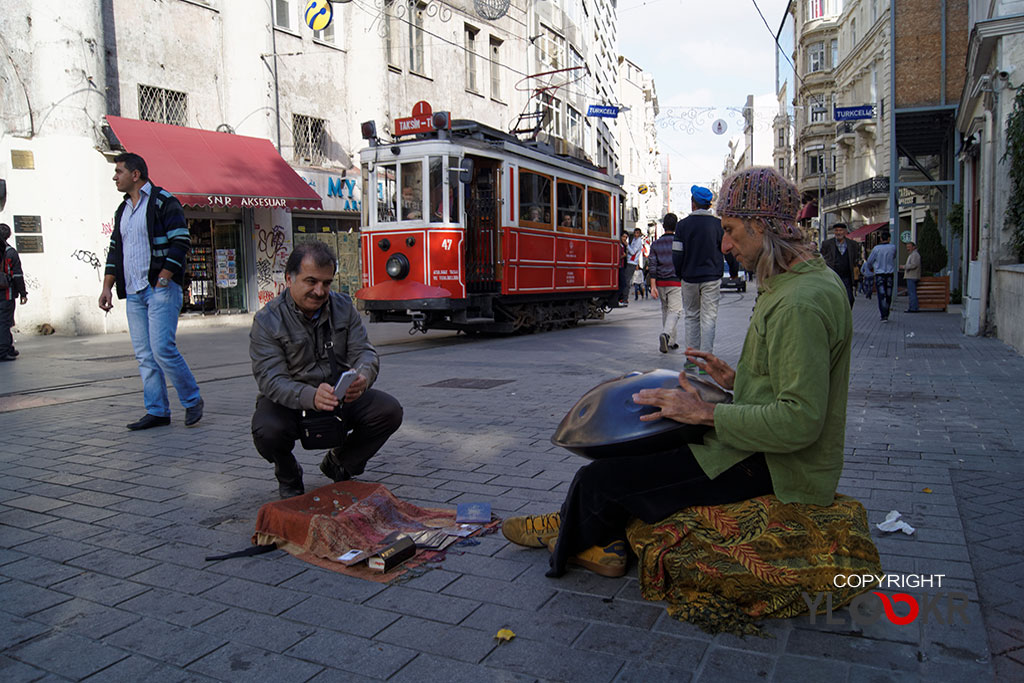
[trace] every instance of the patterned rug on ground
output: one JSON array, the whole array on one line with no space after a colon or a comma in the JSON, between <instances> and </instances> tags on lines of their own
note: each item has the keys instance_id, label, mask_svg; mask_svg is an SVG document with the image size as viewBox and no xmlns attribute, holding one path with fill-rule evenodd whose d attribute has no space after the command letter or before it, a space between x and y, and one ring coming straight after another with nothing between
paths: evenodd
<instances>
[{"instance_id":1,"label":"patterned rug on ground","mask_svg":"<svg viewBox=\"0 0 1024 683\"><path fill-rule=\"evenodd\" d=\"M442 559L446 551L418 550L414 557L386 573L370 570L365 562L347 567L336 559L351 549L368 550L378 547L392 532L414 532L455 526L456 511L449 509L423 508L396 498L384 485L354 481L346 481L323 486L303 495L263 505L258 513L253 543L262 546L273 544L299 558L312 564L348 575L384 583L391 582L412 568ZM498 521L493 522L472 535L493 531Z\"/></svg>"},{"instance_id":2,"label":"patterned rug on ground","mask_svg":"<svg viewBox=\"0 0 1024 683\"><path fill-rule=\"evenodd\" d=\"M818 592L832 593L831 609L838 609L869 588L836 588L836 575L882 574L879 555L871 538L865 510L856 499L839 494L831 507L782 503L771 494L730 505L689 507L651 526L635 519L627 529L628 540L639 559L638 575L644 599L668 601L668 613L678 620L691 622L710 633L765 635L755 622L768 618L786 618L810 613L804 592L813 600ZM819 612L825 609L824 599L819 604Z\"/></svg>"}]
</instances>

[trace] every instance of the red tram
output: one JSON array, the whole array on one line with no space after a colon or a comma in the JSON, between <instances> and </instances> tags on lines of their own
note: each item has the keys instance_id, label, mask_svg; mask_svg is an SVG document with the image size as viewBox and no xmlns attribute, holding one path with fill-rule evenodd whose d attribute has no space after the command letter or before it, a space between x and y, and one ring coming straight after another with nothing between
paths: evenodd
<instances>
[{"instance_id":1,"label":"red tram","mask_svg":"<svg viewBox=\"0 0 1024 683\"><path fill-rule=\"evenodd\" d=\"M356 292L357 306L375 321L412 322L415 330L444 329L497 332L531 331L576 324L579 320L602 318L616 297L623 200L622 180L586 162L555 154L538 143L528 143L477 122L462 120L450 121L446 113L428 114L410 127L423 129L414 138L389 144L376 142L372 124L364 124L364 135L372 145L361 153L363 187L362 272L363 288ZM410 129L408 124L395 126L398 131Z\"/></svg>"}]
</instances>

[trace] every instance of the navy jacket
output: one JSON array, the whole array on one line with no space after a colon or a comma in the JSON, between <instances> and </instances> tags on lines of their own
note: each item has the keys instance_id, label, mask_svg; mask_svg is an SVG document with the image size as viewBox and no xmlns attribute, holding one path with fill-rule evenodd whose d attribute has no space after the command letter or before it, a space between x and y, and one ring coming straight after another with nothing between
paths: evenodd
<instances>
[{"instance_id":1,"label":"navy jacket","mask_svg":"<svg viewBox=\"0 0 1024 683\"><path fill-rule=\"evenodd\" d=\"M172 279L184 288L184 268L191 245L190 235L180 202L171 194L162 188L152 185L146 217L150 246L150 264L148 280L151 287L155 287L161 270L166 269L172 273ZM115 213L105 271L105 275L114 275L118 299L126 299L126 293L120 220L126 205L124 200Z\"/></svg>"},{"instance_id":2,"label":"navy jacket","mask_svg":"<svg viewBox=\"0 0 1024 683\"><path fill-rule=\"evenodd\" d=\"M673 244L673 261L677 272L682 280L688 283L702 283L722 279L724 270L724 259L721 249L723 230L719 219L706 210L696 210L677 224Z\"/></svg>"}]
</instances>

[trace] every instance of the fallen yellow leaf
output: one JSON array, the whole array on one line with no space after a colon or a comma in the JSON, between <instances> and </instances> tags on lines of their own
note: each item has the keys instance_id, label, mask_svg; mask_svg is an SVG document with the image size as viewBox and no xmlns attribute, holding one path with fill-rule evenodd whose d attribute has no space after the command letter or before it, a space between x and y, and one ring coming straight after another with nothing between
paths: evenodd
<instances>
[{"instance_id":1,"label":"fallen yellow leaf","mask_svg":"<svg viewBox=\"0 0 1024 683\"><path fill-rule=\"evenodd\" d=\"M498 631L495 638L502 641L509 641L514 638L516 634L512 631L508 629L504 628Z\"/></svg>"},{"instance_id":2,"label":"fallen yellow leaf","mask_svg":"<svg viewBox=\"0 0 1024 683\"><path fill-rule=\"evenodd\" d=\"M922 489L922 492L927 493L931 493L933 492L931 488L926 487Z\"/></svg>"}]
</instances>

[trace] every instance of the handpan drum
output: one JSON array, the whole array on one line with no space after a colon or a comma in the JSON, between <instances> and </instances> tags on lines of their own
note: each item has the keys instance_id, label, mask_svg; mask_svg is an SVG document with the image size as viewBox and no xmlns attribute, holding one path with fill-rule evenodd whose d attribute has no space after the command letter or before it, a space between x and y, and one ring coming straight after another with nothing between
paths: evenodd
<instances>
[{"instance_id":1,"label":"handpan drum","mask_svg":"<svg viewBox=\"0 0 1024 683\"><path fill-rule=\"evenodd\" d=\"M658 369L645 372L634 372L602 383L587 392L563 418L551 440L555 444L589 459L631 455L641 455L674 448L687 443L699 442L709 427L682 423L666 418L649 422L640 421L640 416L657 412L656 406L639 405L633 402L632 395L642 389L673 388L680 390L677 371ZM732 395L712 382L688 374L687 379L705 401L716 403L731 403Z\"/></svg>"}]
</instances>

